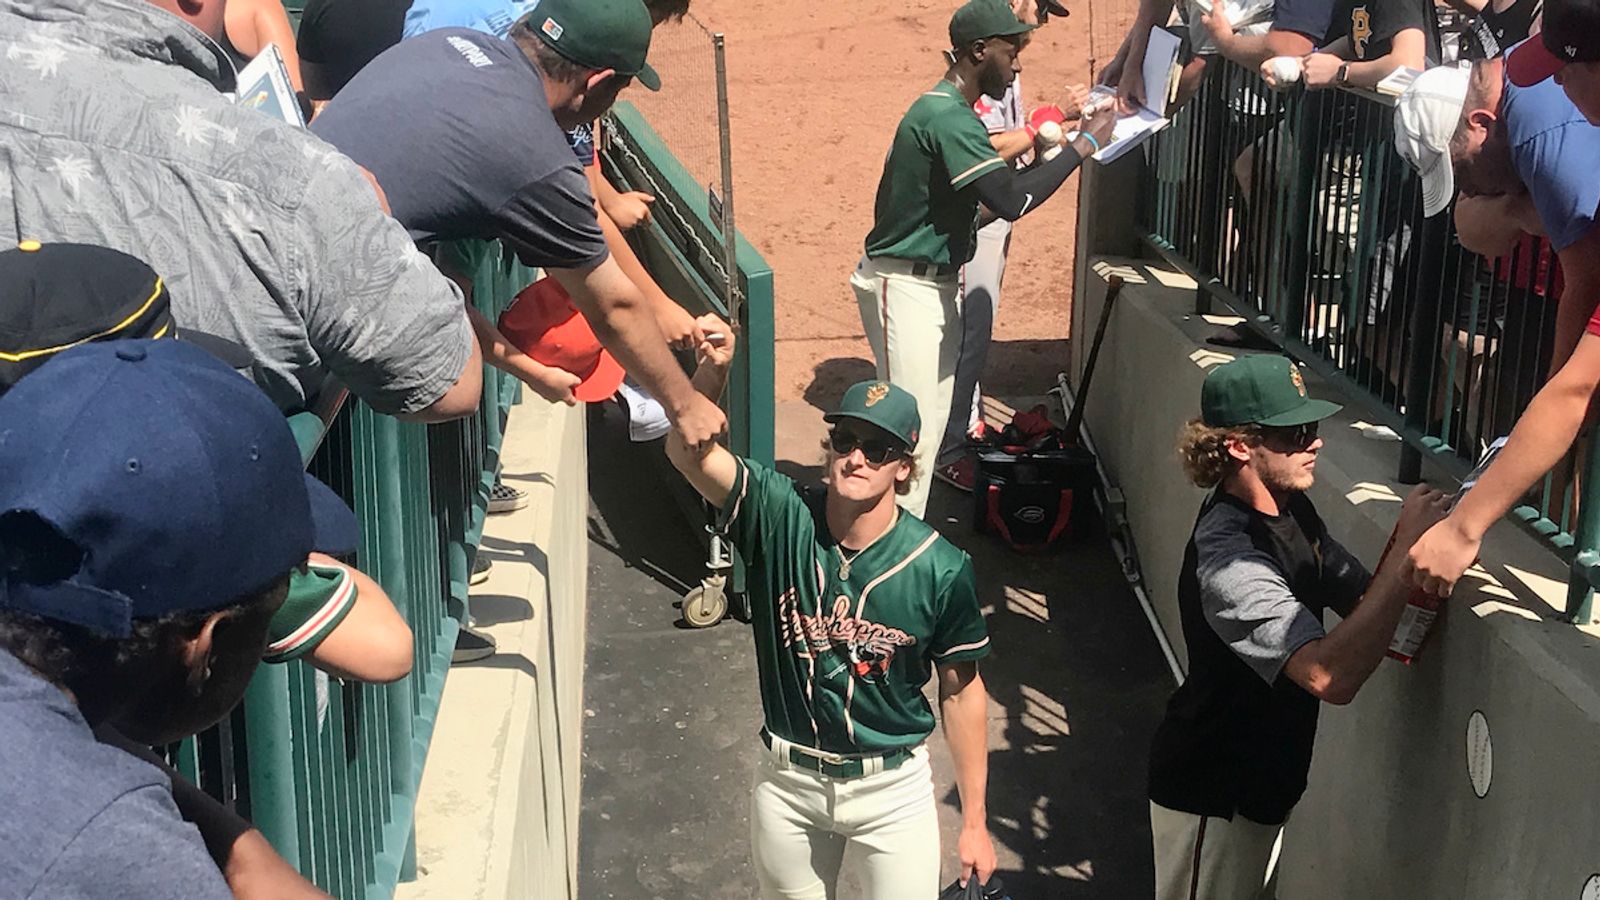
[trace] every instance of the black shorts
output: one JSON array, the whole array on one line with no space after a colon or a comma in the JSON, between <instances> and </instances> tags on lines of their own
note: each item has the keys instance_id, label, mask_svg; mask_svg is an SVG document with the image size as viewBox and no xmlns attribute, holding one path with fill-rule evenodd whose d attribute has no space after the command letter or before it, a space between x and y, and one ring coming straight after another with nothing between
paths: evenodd
<instances>
[{"instance_id":1,"label":"black shorts","mask_svg":"<svg viewBox=\"0 0 1600 900\"><path fill-rule=\"evenodd\" d=\"M307 92L316 100L331 97L371 60L400 41L411 0L307 0L297 37L300 60L304 63Z\"/></svg>"}]
</instances>

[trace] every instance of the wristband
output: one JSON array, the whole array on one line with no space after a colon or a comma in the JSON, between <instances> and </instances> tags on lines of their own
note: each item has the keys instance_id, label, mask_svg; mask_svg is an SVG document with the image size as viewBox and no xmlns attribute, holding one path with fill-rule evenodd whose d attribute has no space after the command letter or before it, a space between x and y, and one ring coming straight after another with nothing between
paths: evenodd
<instances>
[{"instance_id":1,"label":"wristband","mask_svg":"<svg viewBox=\"0 0 1600 900\"><path fill-rule=\"evenodd\" d=\"M1098 142L1093 135L1087 132L1080 132L1079 137L1090 142L1094 149L1093 152L1098 153L1101 148Z\"/></svg>"}]
</instances>

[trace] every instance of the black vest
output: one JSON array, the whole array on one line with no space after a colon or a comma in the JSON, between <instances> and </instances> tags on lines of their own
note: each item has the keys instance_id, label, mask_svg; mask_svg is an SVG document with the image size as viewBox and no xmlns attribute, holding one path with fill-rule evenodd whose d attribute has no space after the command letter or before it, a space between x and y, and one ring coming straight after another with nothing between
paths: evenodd
<instances>
[{"instance_id":1,"label":"black vest","mask_svg":"<svg viewBox=\"0 0 1600 900\"><path fill-rule=\"evenodd\" d=\"M1204 617L1198 580L1196 543L1191 535L1177 589L1181 622L1189 657L1189 676L1171 699L1152 746L1149 795L1156 804L1182 812L1231 819L1236 812L1261 825L1282 823L1305 790L1321 702L1282 674L1269 686L1228 647ZM1308 498L1298 493L1279 517L1266 517L1219 488L1203 505L1195 526L1209 517L1223 517L1207 525L1244 531L1252 545L1275 560L1292 592L1319 620L1331 598L1323 580L1319 547L1325 528Z\"/></svg>"}]
</instances>

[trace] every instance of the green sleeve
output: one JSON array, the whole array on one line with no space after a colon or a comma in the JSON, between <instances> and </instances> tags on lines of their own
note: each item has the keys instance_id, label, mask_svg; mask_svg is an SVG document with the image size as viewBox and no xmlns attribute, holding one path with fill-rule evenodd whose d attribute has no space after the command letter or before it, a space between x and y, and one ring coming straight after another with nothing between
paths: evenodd
<instances>
[{"instance_id":1,"label":"green sleeve","mask_svg":"<svg viewBox=\"0 0 1600 900\"><path fill-rule=\"evenodd\" d=\"M982 659L990 652L990 640L978 600L974 572L970 557L962 553L962 564L941 598L939 615L930 645L931 658L938 664Z\"/></svg>"},{"instance_id":2,"label":"green sleeve","mask_svg":"<svg viewBox=\"0 0 1600 900\"><path fill-rule=\"evenodd\" d=\"M291 575L287 599L270 622L265 661L275 663L288 661L304 655L316 646L341 623L355 603L357 595L354 581L348 569L341 566L313 565Z\"/></svg>"},{"instance_id":3,"label":"green sleeve","mask_svg":"<svg viewBox=\"0 0 1600 900\"><path fill-rule=\"evenodd\" d=\"M942 112L929 122L930 134L942 162L949 175L951 187L958 190L965 188L981 177L1006 165L992 145L987 131L970 107L953 104L951 109Z\"/></svg>"},{"instance_id":4,"label":"green sleeve","mask_svg":"<svg viewBox=\"0 0 1600 900\"><path fill-rule=\"evenodd\" d=\"M734 485L718 514L717 522L748 563L757 547L788 547L794 545L795 529L801 519L809 520L810 513L794 482L789 478L758 463L736 456L737 470Z\"/></svg>"}]
</instances>

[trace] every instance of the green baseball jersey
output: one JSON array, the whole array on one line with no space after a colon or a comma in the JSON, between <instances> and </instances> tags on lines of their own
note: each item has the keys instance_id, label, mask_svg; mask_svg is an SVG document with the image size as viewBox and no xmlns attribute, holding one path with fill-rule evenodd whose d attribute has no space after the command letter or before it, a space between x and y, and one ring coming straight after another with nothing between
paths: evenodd
<instances>
[{"instance_id":1,"label":"green baseball jersey","mask_svg":"<svg viewBox=\"0 0 1600 900\"><path fill-rule=\"evenodd\" d=\"M902 509L890 530L851 558L842 578L840 549L825 527L823 492L800 488L794 481L759 464L741 458L734 488L721 511L721 521L746 562L765 724L771 733L797 744L843 754L879 753L920 743L935 728L935 717L922 691L935 664L979 659L989 652L989 635L978 603L971 559L921 520Z\"/></svg>"},{"instance_id":2,"label":"green baseball jersey","mask_svg":"<svg viewBox=\"0 0 1600 900\"><path fill-rule=\"evenodd\" d=\"M355 604L357 593L354 581L349 571L343 567L311 564L304 570L291 573L288 595L269 625L268 642L264 658L267 663L283 662L300 657L311 650L340 624Z\"/></svg>"},{"instance_id":3,"label":"green baseball jersey","mask_svg":"<svg viewBox=\"0 0 1600 900\"><path fill-rule=\"evenodd\" d=\"M979 204L973 184L983 175L1007 166L994 149L985 126L953 84L942 80L913 103L898 126L881 177L875 201L874 226L865 241L866 256L884 256L949 265L965 264L973 255Z\"/></svg>"}]
</instances>

